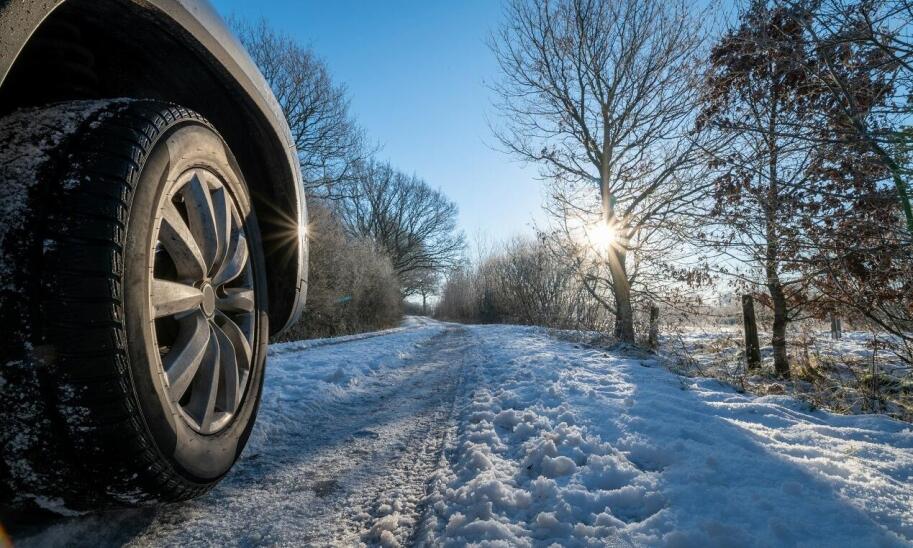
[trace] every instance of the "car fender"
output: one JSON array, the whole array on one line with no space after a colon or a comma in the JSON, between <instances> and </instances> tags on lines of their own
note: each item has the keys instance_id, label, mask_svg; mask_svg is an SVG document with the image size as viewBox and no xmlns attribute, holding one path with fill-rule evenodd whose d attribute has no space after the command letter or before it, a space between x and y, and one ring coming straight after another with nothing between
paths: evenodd
<instances>
[{"instance_id":1,"label":"car fender","mask_svg":"<svg viewBox=\"0 0 913 548\"><path fill-rule=\"evenodd\" d=\"M283 186L282 216L291 249L284 251L284 261L293 263L282 268L282 272L272 272L270 284L270 319L273 333L281 332L297 320L304 305L307 283L307 225L306 205L296 148L286 119L268 84L244 48L210 4L204 0L97 0L98 4L109 3L131 4L172 26L177 34L235 93L242 93L249 103L255 105L255 123L260 127L266 126L276 137L272 158L284 158L282 165L268 165L274 184ZM0 91L30 38L53 13L68 2L64 0L0 0Z\"/></svg>"}]
</instances>

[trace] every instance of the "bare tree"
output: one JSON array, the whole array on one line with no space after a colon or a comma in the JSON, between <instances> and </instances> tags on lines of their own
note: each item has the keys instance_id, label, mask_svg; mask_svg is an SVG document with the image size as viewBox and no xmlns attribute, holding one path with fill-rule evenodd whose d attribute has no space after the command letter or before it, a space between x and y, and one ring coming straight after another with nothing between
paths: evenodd
<instances>
[{"instance_id":1,"label":"bare tree","mask_svg":"<svg viewBox=\"0 0 913 548\"><path fill-rule=\"evenodd\" d=\"M398 172L387 163L365 162L358 167L355 179L355 193L336 204L351 234L372 238L392 259L394 269L399 277L404 296L414 295L419 290L428 271L441 271L457 264L464 246L464 236L457 228L457 207L438 190L433 189L421 179Z\"/></svg>"},{"instance_id":2,"label":"bare tree","mask_svg":"<svg viewBox=\"0 0 913 548\"><path fill-rule=\"evenodd\" d=\"M590 297L574 274L575 265L564 260L564 256L552 253L542 236L536 239L515 238L491 251L472 266L465 266L450 272L444 284L436 312L440 317L469 322L499 322L538 325L569 329L601 329L605 326L606 310Z\"/></svg>"},{"instance_id":3,"label":"bare tree","mask_svg":"<svg viewBox=\"0 0 913 548\"><path fill-rule=\"evenodd\" d=\"M517 323L569 327L561 324L569 318L567 303L569 294L573 285L573 277L567 266L557 261L540 242L515 239L506 244L499 256L490 260L487 269L498 289L498 303L505 320Z\"/></svg>"},{"instance_id":4,"label":"bare tree","mask_svg":"<svg viewBox=\"0 0 913 548\"><path fill-rule=\"evenodd\" d=\"M303 176L309 193L326 198L336 198L349 193L354 166L371 154L363 133L351 116L345 86L334 83L325 63L309 48L303 47L292 38L270 28L264 20L254 23L231 18L230 23L268 82L287 118L296 147Z\"/></svg>"},{"instance_id":5,"label":"bare tree","mask_svg":"<svg viewBox=\"0 0 913 548\"><path fill-rule=\"evenodd\" d=\"M421 308L422 315L428 315L428 298L437 294L440 285L441 273L441 269L427 269L417 273L415 277L416 281L416 294L420 296L422 301Z\"/></svg>"},{"instance_id":6,"label":"bare tree","mask_svg":"<svg viewBox=\"0 0 913 548\"><path fill-rule=\"evenodd\" d=\"M675 215L693 205L706 188L693 171L699 169L695 153L699 149L691 135L696 96L695 69L705 30L701 20L691 12L686 2L675 0L514 0L508 4L506 22L490 41L504 77L495 88L504 122L494 130L506 150L540 166L542 176L552 184L559 221L566 226L569 216L590 224L602 218L607 225L596 240L605 244L604 254L610 275L606 281L614 299L602 302L616 315L616 334L622 341L635 341L630 259L652 240L656 240Z\"/></svg>"}]
</instances>

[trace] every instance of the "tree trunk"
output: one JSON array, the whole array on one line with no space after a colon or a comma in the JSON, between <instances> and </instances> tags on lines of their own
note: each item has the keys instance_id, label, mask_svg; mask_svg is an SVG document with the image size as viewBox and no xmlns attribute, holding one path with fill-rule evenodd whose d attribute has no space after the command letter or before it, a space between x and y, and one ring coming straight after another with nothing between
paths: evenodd
<instances>
[{"instance_id":1,"label":"tree trunk","mask_svg":"<svg viewBox=\"0 0 913 548\"><path fill-rule=\"evenodd\" d=\"M789 377L789 366L786 348L786 328L788 322L786 300L782 284L779 279L779 270L780 256L779 252L780 234L778 228L781 214L780 207L778 160L780 150L777 141L778 103L775 99L770 108L769 128L767 143L769 153L767 201L765 205L766 237L766 251L764 263L768 289L772 302L774 314L772 341L775 371L778 376ZM774 85L771 90L772 97L779 97Z\"/></svg>"},{"instance_id":2,"label":"tree trunk","mask_svg":"<svg viewBox=\"0 0 913 548\"><path fill-rule=\"evenodd\" d=\"M427 315L426 300L426 295L423 291L421 294L422 298L422 315L425 316Z\"/></svg>"},{"instance_id":3,"label":"tree trunk","mask_svg":"<svg viewBox=\"0 0 913 548\"><path fill-rule=\"evenodd\" d=\"M779 149L776 136L778 106L775 100L770 109L770 121L767 145L770 156L768 163L768 176L767 201L765 214L767 243L767 247L764 259L764 267L767 278L767 288L774 311L773 336L770 341L774 351L774 369L779 377L789 377L789 360L786 354L786 325L789 321L786 314L786 295L783 291L783 285L780 281L780 234L778 229L780 221L780 183L778 163L779 157ZM771 89L772 96L776 97L777 89Z\"/></svg>"},{"instance_id":4,"label":"tree trunk","mask_svg":"<svg viewBox=\"0 0 913 548\"><path fill-rule=\"evenodd\" d=\"M616 308L615 336L618 340L632 344L636 341L633 323L633 310L631 300L630 283L624 266L625 256L624 252L613 248L609 250L609 266L612 277Z\"/></svg>"},{"instance_id":5,"label":"tree trunk","mask_svg":"<svg viewBox=\"0 0 913 548\"><path fill-rule=\"evenodd\" d=\"M758 368L761 362L760 350L756 318L754 308L753 297L747 294L742 296L743 320L743 325L745 344L745 351L747 367L750 370Z\"/></svg>"},{"instance_id":6,"label":"tree trunk","mask_svg":"<svg viewBox=\"0 0 913 548\"><path fill-rule=\"evenodd\" d=\"M649 331L648 344L651 349L654 349L658 347L659 324L659 307L652 303L650 310L650 316Z\"/></svg>"},{"instance_id":7,"label":"tree trunk","mask_svg":"<svg viewBox=\"0 0 913 548\"><path fill-rule=\"evenodd\" d=\"M790 373L790 369L787 352L786 344L787 312L786 299L782 286L779 282L778 276L773 279L769 276L768 287L772 302L774 315L771 344L773 349L775 373L779 376L784 377L788 377Z\"/></svg>"}]
</instances>

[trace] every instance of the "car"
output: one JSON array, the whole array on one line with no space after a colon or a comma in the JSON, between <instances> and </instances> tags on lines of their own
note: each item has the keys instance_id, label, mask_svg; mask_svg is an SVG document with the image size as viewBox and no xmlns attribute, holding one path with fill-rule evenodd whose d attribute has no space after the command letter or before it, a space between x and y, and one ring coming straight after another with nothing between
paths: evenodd
<instances>
[{"instance_id":1,"label":"car","mask_svg":"<svg viewBox=\"0 0 913 548\"><path fill-rule=\"evenodd\" d=\"M246 444L259 407L268 339L296 322L304 302L307 283L306 206L295 146L280 106L248 54L209 4L200 0L0 0L0 341L0 499L6 508L40 507L61 512L184 500L207 492L230 470Z\"/></svg>"}]
</instances>

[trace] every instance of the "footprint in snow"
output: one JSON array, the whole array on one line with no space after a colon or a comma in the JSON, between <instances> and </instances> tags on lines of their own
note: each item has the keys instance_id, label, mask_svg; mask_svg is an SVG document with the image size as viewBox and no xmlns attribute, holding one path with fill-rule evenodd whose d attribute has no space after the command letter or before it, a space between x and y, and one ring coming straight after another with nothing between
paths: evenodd
<instances>
[{"instance_id":1,"label":"footprint in snow","mask_svg":"<svg viewBox=\"0 0 913 548\"><path fill-rule=\"evenodd\" d=\"M339 490L338 480L333 479L316 482L311 488L315 495L319 498L324 498L334 493Z\"/></svg>"}]
</instances>

